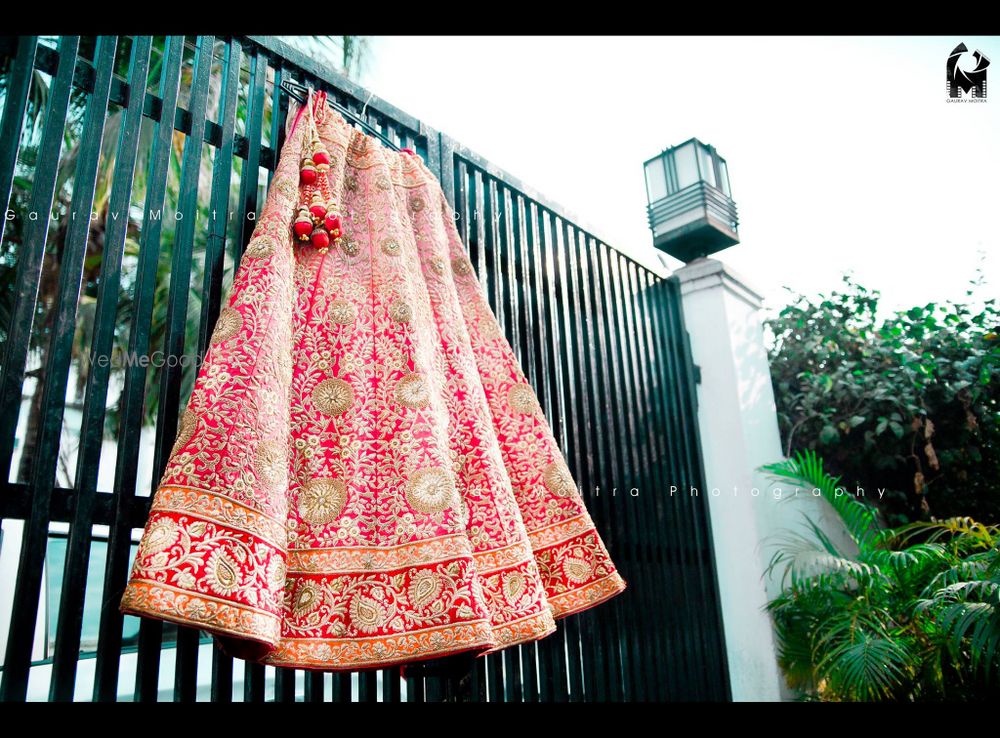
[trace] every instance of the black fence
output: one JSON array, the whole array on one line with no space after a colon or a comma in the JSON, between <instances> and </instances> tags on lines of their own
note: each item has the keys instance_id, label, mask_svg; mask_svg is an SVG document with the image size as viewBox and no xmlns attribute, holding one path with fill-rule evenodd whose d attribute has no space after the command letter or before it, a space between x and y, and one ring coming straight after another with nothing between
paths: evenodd
<instances>
[{"instance_id":1,"label":"black fence","mask_svg":"<svg viewBox=\"0 0 1000 738\"><path fill-rule=\"evenodd\" d=\"M5 635L0 696L4 701L38 700L515 701L728 700L728 676L706 501L683 493L704 480L695 411L695 375L682 316L678 283L640 265L575 224L563 210L455 142L271 37L101 37L1 37L0 195L9 203L0 244L0 485L0 637ZM402 679L398 668L354 673L325 673L249 665L220 654L205 633L144 618L122 617L117 607L156 482L164 466L194 373L176 359L202 355L224 294L251 234L279 149L288 102L279 86L283 78L314 86L366 120L393 141L417 150L442 182L491 303L540 399L614 561L630 585L624 596L561 621L557 634L472 661L444 660L438 670ZM162 357L159 365L117 367L101 359L117 351ZM174 222L160 211L198 211L200 217Z\"/></svg>"}]
</instances>

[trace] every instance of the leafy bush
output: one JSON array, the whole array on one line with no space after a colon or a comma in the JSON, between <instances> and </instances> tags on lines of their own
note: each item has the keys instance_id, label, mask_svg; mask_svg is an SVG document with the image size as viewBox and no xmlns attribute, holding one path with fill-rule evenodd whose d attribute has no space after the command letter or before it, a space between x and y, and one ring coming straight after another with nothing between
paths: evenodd
<instances>
[{"instance_id":1,"label":"leafy bush","mask_svg":"<svg viewBox=\"0 0 1000 738\"><path fill-rule=\"evenodd\" d=\"M768 573L783 569L783 592L768 604L779 645L779 662L790 686L805 699L828 701L901 701L982 699L1000 694L1000 528L978 523L969 518L954 518L937 522L917 522L893 529L881 527L876 510L848 493L837 494L840 479L824 472L822 460L810 449L788 460L761 468L777 480L821 491L839 515L857 548L856 555L842 551L811 521L812 536L789 533L772 558Z\"/></svg>"},{"instance_id":2,"label":"leafy bush","mask_svg":"<svg viewBox=\"0 0 1000 738\"><path fill-rule=\"evenodd\" d=\"M929 303L898 312L880 323L876 316L880 296L845 275L843 289L815 299L799 295L766 324L774 339L769 361L786 457L796 450L817 449L852 486L860 485L884 512L890 525L966 514L986 523L1000 523L1000 312L995 299L975 300L984 283L981 268L966 294L970 302Z\"/></svg>"}]
</instances>

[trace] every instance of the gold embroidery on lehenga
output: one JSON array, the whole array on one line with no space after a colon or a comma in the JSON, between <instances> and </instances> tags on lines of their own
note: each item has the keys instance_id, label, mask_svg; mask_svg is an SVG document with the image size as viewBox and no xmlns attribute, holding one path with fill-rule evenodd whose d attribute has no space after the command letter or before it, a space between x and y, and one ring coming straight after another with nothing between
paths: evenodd
<instances>
[{"instance_id":1,"label":"gold embroidery on lehenga","mask_svg":"<svg viewBox=\"0 0 1000 738\"><path fill-rule=\"evenodd\" d=\"M356 309L350 301L345 299L336 299L331 304L328 315L331 322L338 324L345 325L352 323L356 319L357 313Z\"/></svg>"},{"instance_id":2,"label":"gold embroidery on lehenga","mask_svg":"<svg viewBox=\"0 0 1000 738\"><path fill-rule=\"evenodd\" d=\"M352 622L361 632L372 633L379 630L387 618L384 606L374 599L359 593L355 595L350 604L350 611Z\"/></svg>"},{"instance_id":3,"label":"gold embroidery on lehenga","mask_svg":"<svg viewBox=\"0 0 1000 738\"><path fill-rule=\"evenodd\" d=\"M292 607L293 614L297 617L302 617L309 614L317 609L322 605L323 599L323 595L322 591L314 582L307 580L299 580L300 585L294 599Z\"/></svg>"},{"instance_id":4,"label":"gold embroidery on lehenga","mask_svg":"<svg viewBox=\"0 0 1000 738\"><path fill-rule=\"evenodd\" d=\"M312 393L313 404L323 413L332 416L341 414L350 408L353 403L354 397L353 389L347 381L339 378L329 378L319 383Z\"/></svg>"},{"instance_id":5,"label":"gold embroidery on lehenga","mask_svg":"<svg viewBox=\"0 0 1000 738\"><path fill-rule=\"evenodd\" d=\"M418 212L423 210L425 204L423 198L419 195L412 195L409 199L409 206L413 211Z\"/></svg>"},{"instance_id":6,"label":"gold embroidery on lehenga","mask_svg":"<svg viewBox=\"0 0 1000 738\"><path fill-rule=\"evenodd\" d=\"M564 560L562 565L563 571L569 580L578 584L586 583L593 576L593 567L591 563L580 558L570 557Z\"/></svg>"},{"instance_id":7,"label":"gold embroidery on lehenga","mask_svg":"<svg viewBox=\"0 0 1000 738\"><path fill-rule=\"evenodd\" d=\"M286 460L283 447L276 442L269 440L264 440L258 445L255 465L259 480L267 488L272 488L278 486L286 476Z\"/></svg>"},{"instance_id":8,"label":"gold embroidery on lehenga","mask_svg":"<svg viewBox=\"0 0 1000 738\"><path fill-rule=\"evenodd\" d=\"M492 315L482 314L477 321L479 331L484 340L495 340L504 336L503 332L495 318Z\"/></svg>"},{"instance_id":9,"label":"gold embroidery on lehenga","mask_svg":"<svg viewBox=\"0 0 1000 738\"><path fill-rule=\"evenodd\" d=\"M441 578L432 571L424 570L414 575L408 590L410 603L416 608L423 608L435 600L443 589Z\"/></svg>"},{"instance_id":10,"label":"gold embroidery on lehenga","mask_svg":"<svg viewBox=\"0 0 1000 738\"><path fill-rule=\"evenodd\" d=\"M392 185L391 181L387 175L381 174L376 178L375 182L378 189L385 191L390 189Z\"/></svg>"},{"instance_id":11,"label":"gold embroidery on lehenga","mask_svg":"<svg viewBox=\"0 0 1000 738\"><path fill-rule=\"evenodd\" d=\"M400 245L398 241L393 238L386 238L381 243L381 248L384 253L391 256L397 256L400 252Z\"/></svg>"},{"instance_id":12,"label":"gold embroidery on lehenga","mask_svg":"<svg viewBox=\"0 0 1000 738\"><path fill-rule=\"evenodd\" d=\"M351 192L356 192L358 188L358 183L357 179L354 174L350 174L345 177L344 181L344 185L347 190Z\"/></svg>"},{"instance_id":13,"label":"gold embroidery on lehenga","mask_svg":"<svg viewBox=\"0 0 1000 738\"><path fill-rule=\"evenodd\" d=\"M567 465L562 460L556 460L545 467L543 474L543 481L547 489L558 496L567 497L572 496L576 491L576 484Z\"/></svg>"},{"instance_id":14,"label":"gold embroidery on lehenga","mask_svg":"<svg viewBox=\"0 0 1000 738\"><path fill-rule=\"evenodd\" d=\"M300 517L308 523L315 525L324 525L330 523L341 514L347 498L347 486L343 480L331 478L312 479L304 485L300 494L298 502L298 510Z\"/></svg>"},{"instance_id":15,"label":"gold embroidery on lehenga","mask_svg":"<svg viewBox=\"0 0 1000 738\"><path fill-rule=\"evenodd\" d=\"M288 200L295 202L299 195L299 191L297 185L290 180L284 177L276 177L272 184L276 189L280 193Z\"/></svg>"},{"instance_id":16,"label":"gold embroidery on lehenga","mask_svg":"<svg viewBox=\"0 0 1000 738\"><path fill-rule=\"evenodd\" d=\"M429 404L429 393L426 381L420 373L412 372L403 376L396 384L395 397L400 404L412 409L417 409L425 407Z\"/></svg>"},{"instance_id":17,"label":"gold embroidery on lehenga","mask_svg":"<svg viewBox=\"0 0 1000 738\"><path fill-rule=\"evenodd\" d=\"M244 255L250 258L265 258L271 256L274 252L277 245L275 239L270 235L265 233L250 240Z\"/></svg>"},{"instance_id":18,"label":"gold embroidery on lehenga","mask_svg":"<svg viewBox=\"0 0 1000 738\"><path fill-rule=\"evenodd\" d=\"M345 235L341 240L341 248L344 253L349 256L355 256L361 251L356 241Z\"/></svg>"},{"instance_id":19,"label":"gold embroidery on lehenga","mask_svg":"<svg viewBox=\"0 0 1000 738\"><path fill-rule=\"evenodd\" d=\"M529 384L523 383L518 383L511 386L507 395L509 407L517 413L531 414L539 410L539 405L534 390Z\"/></svg>"},{"instance_id":20,"label":"gold embroidery on lehenga","mask_svg":"<svg viewBox=\"0 0 1000 738\"><path fill-rule=\"evenodd\" d=\"M243 326L243 321L241 313L237 309L227 306L221 310L210 340L211 344L218 344L226 341L237 335Z\"/></svg>"},{"instance_id":21,"label":"gold embroidery on lehenga","mask_svg":"<svg viewBox=\"0 0 1000 738\"><path fill-rule=\"evenodd\" d=\"M431 266L436 273L440 275L444 275L446 268L446 262L441 256L435 256L430 259Z\"/></svg>"},{"instance_id":22,"label":"gold embroidery on lehenga","mask_svg":"<svg viewBox=\"0 0 1000 738\"><path fill-rule=\"evenodd\" d=\"M519 602L526 589L526 580L520 572L514 571L508 573L503 579L503 593L509 605L515 605Z\"/></svg>"},{"instance_id":23,"label":"gold embroidery on lehenga","mask_svg":"<svg viewBox=\"0 0 1000 738\"><path fill-rule=\"evenodd\" d=\"M440 467L429 467L420 469L413 473L407 484L406 495L407 501L413 508L419 512L430 514L440 512L454 506L458 500L457 490L451 476Z\"/></svg>"},{"instance_id":24,"label":"gold embroidery on lehenga","mask_svg":"<svg viewBox=\"0 0 1000 738\"><path fill-rule=\"evenodd\" d=\"M170 548L180 537L180 528L174 521L168 518L159 518L150 525L143 538L140 549L135 556L137 560Z\"/></svg>"},{"instance_id":25,"label":"gold embroidery on lehenga","mask_svg":"<svg viewBox=\"0 0 1000 738\"><path fill-rule=\"evenodd\" d=\"M170 455L175 455L190 441L193 436L197 426L197 417L195 413L189 409L183 411L179 419L177 435Z\"/></svg>"},{"instance_id":26,"label":"gold embroidery on lehenga","mask_svg":"<svg viewBox=\"0 0 1000 738\"><path fill-rule=\"evenodd\" d=\"M472 273L472 266L466 257L456 257L451 260L453 272L459 275L465 276Z\"/></svg>"},{"instance_id":27,"label":"gold embroidery on lehenga","mask_svg":"<svg viewBox=\"0 0 1000 738\"><path fill-rule=\"evenodd\" d=\"M286 565L282 558L275 556L268 563L266 575L268 585L273 589L279 589L284 585L286 578Z\"/></svg>"},{"instance_id":28,"label":"gold embroidery on lehenga","mask_svg":"<svg viewBox=\"0 0 1000 738\"><path fill-rule=\"evenodd\" d=\"M396 322L407 323L412 319L412 309L409 304L402 299L397 297L391 302L389 309L389 314Z\"/></svg>"},{"instance_id":29,"label":"gold embroidery on lehenga","mask_svg":"<svg viewBox=\"0 0 1000 738\"><path fill-rule=\"evenodd\" d=\"M291 383L293 372L293 362L290 353L284 349L280 349L275 356L274 360L282 386L287 386Z\"/></svg>"},{"instance_id":30,"label":"gold embroidery on lehenga","mask_svg":"<svg viewBox=\"0 0 1000 738\"><path fill-rule=\"evenodd\" d=\"M240 587L240 575L238 565L223 548L217 548L211 554L208 560L205 579L211 590L217 594L223 596L231 594Z\"/></svg>"}]
</instances>

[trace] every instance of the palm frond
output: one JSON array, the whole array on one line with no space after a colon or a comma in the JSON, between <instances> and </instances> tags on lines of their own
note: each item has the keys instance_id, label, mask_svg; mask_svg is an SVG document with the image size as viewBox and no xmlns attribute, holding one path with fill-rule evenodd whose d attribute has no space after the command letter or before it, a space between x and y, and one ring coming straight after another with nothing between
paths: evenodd
<instances>
[{"instance_id":1,"label":"palm frond","mask_svg":"<svg viewBox=\"0 0 1000 738\"><path fill-rule=\"evenodd\" d=\"M901 691L901 686L911 681L915 672L915 660L906 642L891 638L875 636L862 632L854 640L845 642L829 651L819 664L819 669L832 689L857 701L872 701L890 699Z\"/></svg>"},{"instance_id":2,"label":"palm frond","mask_svg":"<svg viewBox=\"0 0 1000 738\"><path fill-rule=\"evenodd\" d=\"M877 512L873 507L861 502L853 496L837 489L841 477L835 477L824 471L822 459L811 448L796 452L791 458L760 467L761 471L765 472L775 480L819 490L823 498L827 500L838 514L855 543L861 551L883 546L887 539L887 535L880 525Z\"/></svg>"}]
</instances>

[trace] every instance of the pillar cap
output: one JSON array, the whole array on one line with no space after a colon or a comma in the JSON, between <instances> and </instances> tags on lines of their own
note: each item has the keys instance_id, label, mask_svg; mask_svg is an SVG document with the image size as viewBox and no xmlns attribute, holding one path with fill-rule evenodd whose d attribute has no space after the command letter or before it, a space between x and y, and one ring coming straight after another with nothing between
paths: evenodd
<instances>
[{"instance_id":1,"label":"pillar cap","mask_svg":"<svg viewBox=\"0 0 1000 738\"><path fill-rule=\"evenodd\" d=\"M673 271L673 275L679 280L681 287L681 294L684 295L701 290L716 288L723 288L755 308L763 308L763 295L730 266L716 259L708 257L700 257Z\"/></svg>"}]
</instances>

